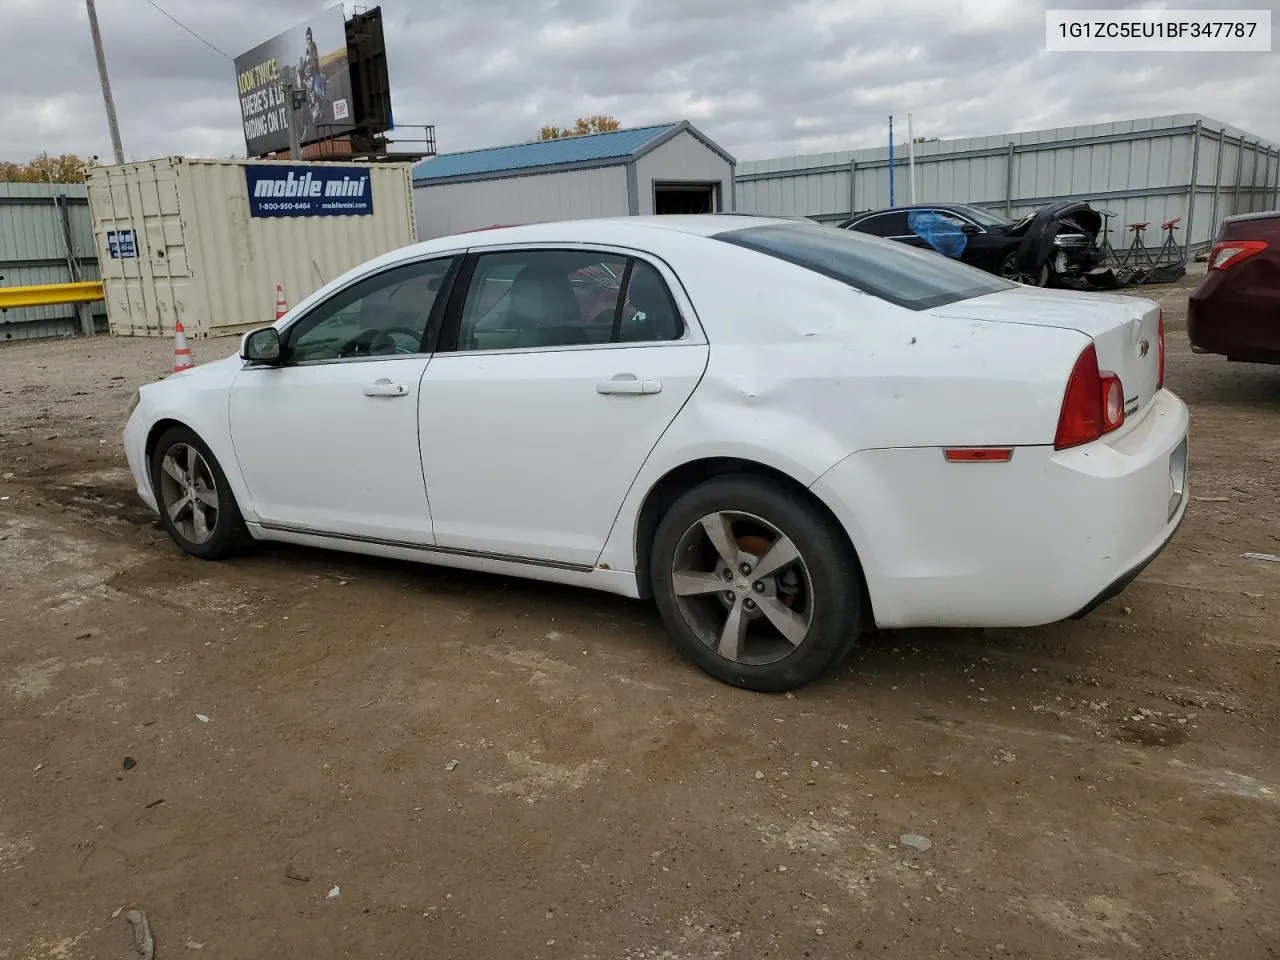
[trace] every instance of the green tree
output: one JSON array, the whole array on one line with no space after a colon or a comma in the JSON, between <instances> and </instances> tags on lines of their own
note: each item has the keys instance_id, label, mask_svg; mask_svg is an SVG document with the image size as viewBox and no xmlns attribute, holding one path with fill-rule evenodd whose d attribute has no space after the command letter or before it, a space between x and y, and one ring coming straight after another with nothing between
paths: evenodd
<instances>
[{"instance_id":1,"label":"green tree","mask_svg":"<svg viewBox=\"0 0 1280 960\"><path fill-rule=\"evenodd\" d=\"M578 118L572 128L561 128L554 126L543 126L540 130L537 140L547 140L586 135L613 131L620 128L619 122L611 117L600 115L591 116Z\"/></svg>"},{"instance_id":2,"label":"green tree","mask_svg":"<svg viewBox=\"0 0 1280 960\"><path fill-rule=\"evenodd\" d=\"M86 159L73 154L63 154L55 157L45 152L26 162L0 161L0 182L83 183L88 170L97 164L96 158Z\"/></svg>"}]
</instances>

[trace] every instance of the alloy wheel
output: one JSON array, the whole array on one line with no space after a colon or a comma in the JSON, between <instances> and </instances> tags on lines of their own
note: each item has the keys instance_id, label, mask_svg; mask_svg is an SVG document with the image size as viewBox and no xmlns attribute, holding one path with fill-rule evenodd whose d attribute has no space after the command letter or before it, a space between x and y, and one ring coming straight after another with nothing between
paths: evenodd
<instances>
[{"instance_id":1,"label":"alloy wheel","mask_svg":"<svg viewBox=\"0 0 1280 960\"><path fill-rule=\"evenodd\" d=\"M1001 273L1002 278L1020 284L1039 287L1044 285L1045 275L1047 271L1047 266L1042 269L1040 276L1033 276L1022 271L1018 268L1016 258L1009 258L1002 264Z\"/></svg>"},{"instance_id":2,"label":"alloy wheel","mask_svg":"<svg viewBox=\"0 0 1280 960\"><path fill-rule=\"evenodd\" d=\"M762 665L778 661L789 655L808 638L813 616L813 588L810 573L794 542L769 521L745 512L719 511L704 516L685 531L676 548L672 566L672 587L678 609L703 644L727 660L742 664Z\"/></svg>"},{"instance_id":3,"label":"alloy wheel","mask_svg":"<svg viewBox=\"0 0 1280 960\"><path fill-rule=\"evenodd\" d=\"M192 444L176 443L168 449L161 462L160 481L160 497L163 507L178 533L189 542L197 545L207 543L212 537L217 524L219 505L217 484L212 471L202 454Z\"/></svg>"}]
</instances>

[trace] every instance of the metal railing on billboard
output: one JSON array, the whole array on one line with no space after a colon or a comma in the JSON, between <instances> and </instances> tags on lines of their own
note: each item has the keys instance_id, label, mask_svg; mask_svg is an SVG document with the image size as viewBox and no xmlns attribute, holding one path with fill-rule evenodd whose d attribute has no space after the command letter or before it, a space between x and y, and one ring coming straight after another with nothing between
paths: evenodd
<instances>
[{"instance_id":1,"label":"metal railing on billboard","mask_svg":"<svg viewBox=\"0 0 1280 960\"><path fill-rule=\"evenodd\" d=\"M300 160L320 161L413 162L436 154L436 142L434 125L410 125L396 128L376 136L344 124L321 124L300 146ZM289 152L285 150L269 154L261 159L289 160Z\"/></svg>"}]
</instances>

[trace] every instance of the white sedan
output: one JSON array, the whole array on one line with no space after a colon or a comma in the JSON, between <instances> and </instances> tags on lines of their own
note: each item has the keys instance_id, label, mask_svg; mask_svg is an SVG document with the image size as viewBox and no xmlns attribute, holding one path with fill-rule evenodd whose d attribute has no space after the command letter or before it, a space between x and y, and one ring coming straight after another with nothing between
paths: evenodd
<instances>
[{"instance_id":1,"label":"white sedan","mask_svg":"<svg viewBox=\"0 0 1280 960\"><path fill-rule=\"evenodd\" d=\"M861 632L877 628L1033 626L1084 614L1123 588L1169 542L1186 509L1187 407L1163 386L1164 328L1159 308L1147 300L1022 287L928 252L848 231L788 220L731 216L662 216L547 223L441 238L384 254L326 285L273 325L246 334L238 354L141 387L123 437L139 493L185 553L221 559L255 540L275 540L545 580L655 600L678 648L716 678L752 690L780 691L807 683L847 652Z\"/></svg>"}]
</instances>

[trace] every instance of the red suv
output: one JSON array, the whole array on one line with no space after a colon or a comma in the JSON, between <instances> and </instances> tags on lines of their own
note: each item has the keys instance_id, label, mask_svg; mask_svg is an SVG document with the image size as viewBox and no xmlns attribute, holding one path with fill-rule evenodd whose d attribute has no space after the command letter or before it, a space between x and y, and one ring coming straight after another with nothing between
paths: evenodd
<instances>
[{"instance_id":1,"label":"red suv","mask_svg":"<svg viewBox=\"0 0 1280 960\"><path fill-rule=\"evenodd\" d=\"M1224 220L1210 255L1207 275L1190 297L1187 321L1188 335L1193 352L1223 355L1230 360L1280 365L1280 210L1231 216Z\"/></svg>"}]
</instances>

